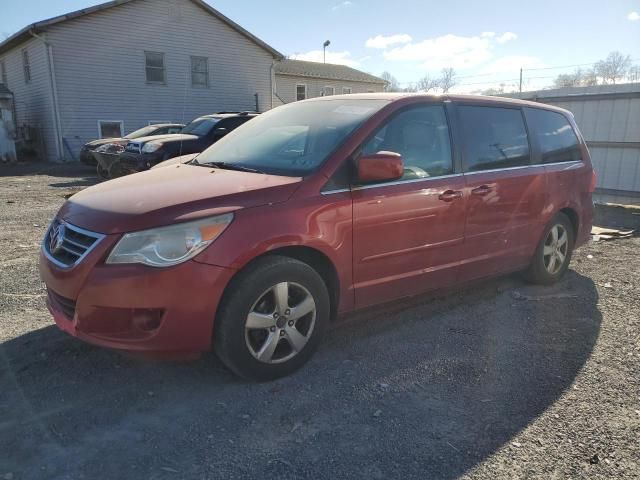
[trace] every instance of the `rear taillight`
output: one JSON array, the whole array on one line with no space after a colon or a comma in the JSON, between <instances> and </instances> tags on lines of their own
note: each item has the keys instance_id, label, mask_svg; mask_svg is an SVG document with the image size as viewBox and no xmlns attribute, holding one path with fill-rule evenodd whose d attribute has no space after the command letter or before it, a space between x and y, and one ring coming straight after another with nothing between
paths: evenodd
<instances>
[{"instance_id":1,"label":"rear taillight","mask_svg":"<svg viewBox=\"0 0 640 480\"><path fill-rule=\"evenodd\" d=\"M597 178L595 170L592 170L592 175L590 184L589 189L589 193L593 193L595 191L597 182Z\"/></svg>"}]
</instances>

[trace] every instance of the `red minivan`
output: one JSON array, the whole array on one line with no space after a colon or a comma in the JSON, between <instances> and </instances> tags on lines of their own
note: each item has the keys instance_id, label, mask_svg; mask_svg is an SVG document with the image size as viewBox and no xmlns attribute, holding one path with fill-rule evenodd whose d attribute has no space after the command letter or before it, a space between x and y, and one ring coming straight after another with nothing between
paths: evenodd
<instances>
[{"instance_id":1,"label":"red minivan","mask_svg":"<svg viewBox=\"0 0 640 480\"><path fill-rule=\"evenodd\" d=\"M365 94L324 97L290 104L272 110L245 124L188 162L182 162L89 187L67 200L49 227L41 248L40 271L48 290L48 306L59 328L91 344L150 355L190 356L213 348L230 369L244 377L263 381L288 374L303 365L314 352L328 323L342 313L481 278L522 270L534 282L551 285L568 269L573 249L588 241L592 221L595 178L585 143L569 111L535 103L499 98L450 95Z\"/></svg>"}]
</instances>

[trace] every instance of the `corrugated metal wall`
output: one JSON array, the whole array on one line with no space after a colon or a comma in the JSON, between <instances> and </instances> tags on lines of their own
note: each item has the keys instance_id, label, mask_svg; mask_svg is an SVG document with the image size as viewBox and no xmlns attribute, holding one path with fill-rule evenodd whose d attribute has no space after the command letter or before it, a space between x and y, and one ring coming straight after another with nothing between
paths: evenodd
<instances>
[{"instance_id":1,"label":"corrugated metal wall","mask_svg":"<svg viewBox=\"0 0 640 480\"><path fill-rule=\"evenodd\" d=\"M519 98L534 100L564 108L572 112L589 146L594 166L598 176L597 200L621 203L631 203L640 204L640 83L617 85L604 85L593 87L578 87L532 92L524 92Z\"/></svg>"}]
</instances>

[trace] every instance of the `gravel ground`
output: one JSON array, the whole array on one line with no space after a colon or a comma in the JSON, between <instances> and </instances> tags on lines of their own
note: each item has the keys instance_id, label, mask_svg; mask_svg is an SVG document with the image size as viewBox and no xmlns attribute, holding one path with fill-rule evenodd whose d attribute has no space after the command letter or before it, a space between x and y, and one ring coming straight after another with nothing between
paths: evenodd
<instances>
[{"instance_id":1,"label":"gravel ground","mask_svg":"<svg viewBox=\"0 0 640 480\"><path fill-rule=\"evenodd\" d=\"M44 306L44 288L37 274L38 245L49 220L69 194L92 183L90 170L57 167L37 172L38 166L0 169L0 479L64 479L355 478L504 478L640 478L640 238L594 243L576 252L571 269L561 284L547 288L526 285L516 276L495 279L435 298L419 298L350 316L335 325L308 366L293 376L266 384L245 383L231 375L212 354L192 363L156 363L137 360L81 343L57 330Z\"/></svg>"}]
</instances>

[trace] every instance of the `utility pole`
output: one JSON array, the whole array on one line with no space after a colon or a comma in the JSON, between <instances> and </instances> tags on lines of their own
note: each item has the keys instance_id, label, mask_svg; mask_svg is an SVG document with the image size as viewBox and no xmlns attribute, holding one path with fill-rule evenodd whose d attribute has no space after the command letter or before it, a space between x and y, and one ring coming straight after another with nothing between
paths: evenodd
<instances>
[{"instance_id":1,"label":"utility pole","mask_svg":"<svg viewBox=\"0 0 640 480\"><path fill-rule=\"evenodd\" d=\"M330 40L326 40L323 45L323 63L326 63L326 49L330 44L331 43Z\"/></svg>"},{"instance_id":2,"label":"utility pole","mask_svg":"<svg viewBox=\"0 0 640 480\"><path fill-rule=\"evenodd\" d=\"M523 69L521 66L520 71L519 88L519 92L522 93L523 74Z\"/></svg>"}]
</instances>

